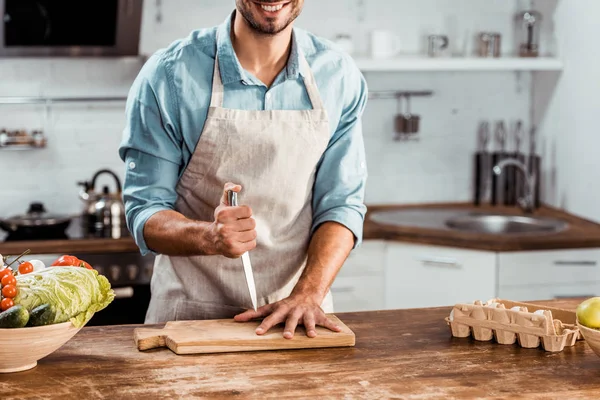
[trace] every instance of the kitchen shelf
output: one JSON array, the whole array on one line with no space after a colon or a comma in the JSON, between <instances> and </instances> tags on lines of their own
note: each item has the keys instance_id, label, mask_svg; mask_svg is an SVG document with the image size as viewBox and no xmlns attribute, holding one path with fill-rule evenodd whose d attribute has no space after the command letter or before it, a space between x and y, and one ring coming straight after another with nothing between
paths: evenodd
<instances>
[{"instance_id":1,"label":"kitchen shelf","mask_svg":"<svg viewBox=\"0 0 600 400\"><path fill-rule=\"evenodd\" d=\"M429 71L448 71L467 72L471 71L475 72L480 71L561 71L563 68L563 63L561 59L548 57L530 58L507 57L503 58L459 58L455 57L451 58L431 58L419 56L405 56L391 59L375 59L359 57L355 57L355 61L359 68L364 72L391 72L408 71L412 72Z\"/></svg>"}]
</instances>

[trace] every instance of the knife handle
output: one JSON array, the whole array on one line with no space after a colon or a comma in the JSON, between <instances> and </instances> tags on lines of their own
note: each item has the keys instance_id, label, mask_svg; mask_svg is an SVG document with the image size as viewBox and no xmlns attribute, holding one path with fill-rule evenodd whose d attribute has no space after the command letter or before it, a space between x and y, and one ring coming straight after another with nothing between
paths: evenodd
<instances>
[{"instance_id":1,"label":"knife handle","mask_svg":"<svg viewBox=\"0 0 600 400\"><path fill-rule=\"evenodd\" d=\"M228 202L230 206L238 206L237 196L237 192L230 190L227 192L228 198Z\"/></svg>"}]
</instances>

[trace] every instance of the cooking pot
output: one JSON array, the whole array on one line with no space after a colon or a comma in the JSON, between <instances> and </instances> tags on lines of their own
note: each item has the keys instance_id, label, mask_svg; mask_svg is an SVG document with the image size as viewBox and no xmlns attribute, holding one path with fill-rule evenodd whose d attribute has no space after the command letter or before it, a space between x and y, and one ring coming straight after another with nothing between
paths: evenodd
<instances>
[{"instance_id":1,"label":"cooking pot","mask_svg":"<svg viewBox=\"0 0 600 400\"><path fill-rule=\"evenodd\" d=\"M0 219L0 228L9 233L9 237L17 238L25 240L30 239L50 239L67 238L66 231L70 224L73 217L65 215L53 214L47 212L42 202L31 202L26 214L17 215L4 219Z\"/></svg>"}]
</instances>

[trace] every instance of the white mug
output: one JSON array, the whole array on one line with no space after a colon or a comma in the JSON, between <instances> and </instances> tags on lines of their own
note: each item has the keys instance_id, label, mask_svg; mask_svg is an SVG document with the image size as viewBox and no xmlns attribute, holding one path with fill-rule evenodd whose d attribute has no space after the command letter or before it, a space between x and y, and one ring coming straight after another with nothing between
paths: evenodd
<instances>
[{"instance_id":1,"label":"white mug","mask_svg":"<svg viewBox=\"0 0 600 400\"><path fill-rule=\"evenodd\" d=\"M396 56L401 50L401 45L400 38L392 32L381 30L375 30L371 32L371 56L374 58L388 58Z\"/></svg>"}]
</instances>

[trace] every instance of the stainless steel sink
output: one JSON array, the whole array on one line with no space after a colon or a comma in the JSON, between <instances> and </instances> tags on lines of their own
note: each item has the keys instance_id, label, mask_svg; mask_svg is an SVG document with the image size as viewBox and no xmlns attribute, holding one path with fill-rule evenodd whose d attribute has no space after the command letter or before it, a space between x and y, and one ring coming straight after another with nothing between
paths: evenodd
<instances>
[{"instance_id":1,"label":"stainless steel sink","mask_svg":"<svg viewBox=\"0 0 600 400\"><path fill-rule=\"evenodd\" d=\"M464 215L448 219L446 223L449 228L476 233L495 234L501 235L524 234L532 234L555 233L560 232L567 228L568 224L562 221L554 219L538 217L499 215Z\"/></svg>"},{"instance_id":2,"label":"stainless steel sink","mask_svg":"<svg viewBox=\"0 0 600 400\"><path fill-rule=\"evenodd\" d=\"M513 236L538 234L556 234L568 228L568 224L564 221L545 217L532 216L500 215L482 210L480 211L467 210L459 208L416 208L379 210L369 213L369 219L379 225L400 228L420 228L451 231L456 231L496 235L501 236Z\"/></svg>"}]
</instances>

